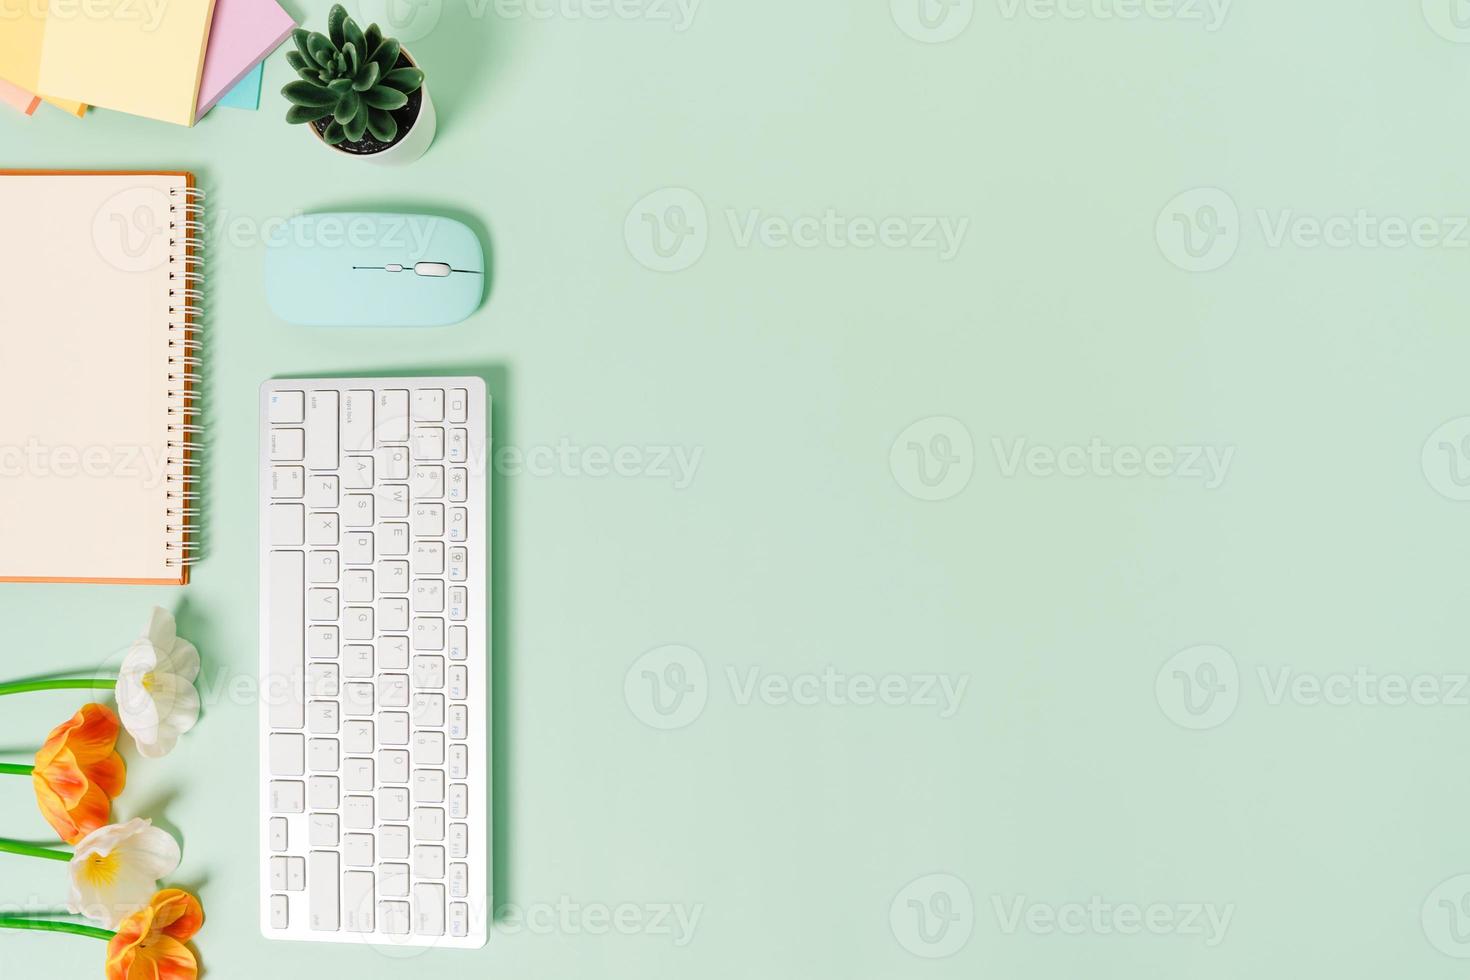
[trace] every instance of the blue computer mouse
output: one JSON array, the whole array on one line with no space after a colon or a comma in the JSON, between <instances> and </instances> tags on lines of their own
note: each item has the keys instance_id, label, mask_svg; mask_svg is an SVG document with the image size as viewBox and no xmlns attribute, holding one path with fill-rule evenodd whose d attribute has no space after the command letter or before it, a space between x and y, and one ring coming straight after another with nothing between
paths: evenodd
<instances>
[{"instance_id":1,"label":"blue computer mouse","mask_svg":"<svg viewBox=\"0 0 1470 980\"><path fill-rule=\"evenodd\" d=\"M291 323L310 326L438 326L461 322L478 308L484 295L486 272L483 248L472 230L459 221L430 215L351 212L300 214L279 227L267 240L265 274L267 302L276 315Z\"/></svg>"}]
</instances>

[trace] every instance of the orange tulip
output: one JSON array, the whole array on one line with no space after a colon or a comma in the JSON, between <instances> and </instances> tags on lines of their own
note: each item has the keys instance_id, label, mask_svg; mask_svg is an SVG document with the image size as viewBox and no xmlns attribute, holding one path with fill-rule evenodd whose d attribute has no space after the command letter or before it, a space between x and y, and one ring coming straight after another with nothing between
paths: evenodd
<instances>
[{"instance_id":1,"label":"orange tulip","mask_svg":"<svg viewBox=\"0 0 1470 980\"><path fill-rule=\"evenodd\" d=\"M157 893L147 906L125 919L108 945L105 973L106 980L196 980L199 971L196 958L185 944L198 933L203 923L202 908L197 898L181 890L169 889Z\"/></svg>"},{"instance_id":2,"label":"orange tulip","mask_svg":"<svg viewBox=\"0 0 1470 980\"><path fill-rule=\"evenodd\" d=\"M32 775L34 787L42 814L65 842L73 844L108 822L112 798L122 793L126 778L125 764L115 749L120 727L117 716L105 706L89 703L65 723L53 730L37 755Z\"/></svg>"}]
</instances>

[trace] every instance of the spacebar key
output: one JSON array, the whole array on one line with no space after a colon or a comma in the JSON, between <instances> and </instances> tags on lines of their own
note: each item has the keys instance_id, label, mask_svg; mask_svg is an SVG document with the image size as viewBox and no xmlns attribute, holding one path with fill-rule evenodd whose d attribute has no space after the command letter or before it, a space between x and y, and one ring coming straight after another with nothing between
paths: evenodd
<instances>
[{"instance_id":1,"label":"spacebar key","mask_svg":"<svg viewBox=\"0 0 1470 980\"><path fill-rule=\"evenodd\" d=\"M268 597L269 629L267 640L268 659L263 694L267 699L271 728L279 730L301 730L304 726L304 644L305 616L304 553L297 551L271 551L269 558L269 593Z\"/></svg>"}]
</instances>

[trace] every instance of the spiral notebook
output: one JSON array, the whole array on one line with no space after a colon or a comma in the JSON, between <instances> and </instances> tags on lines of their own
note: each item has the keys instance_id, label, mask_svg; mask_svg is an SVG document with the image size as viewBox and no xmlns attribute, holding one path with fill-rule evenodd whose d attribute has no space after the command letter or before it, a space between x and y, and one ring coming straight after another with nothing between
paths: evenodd
<instances>
[{"instance_id":1,"label":"spiral notebook","mask_svg":"<svg viewBox=\"0 0 1470 980\"><path fill-rule=\"evenodd\" d=\"M0 581L185 584L196 546L199 328L203 293L199 249L203 225L201 195L190 173L0 171L0 396Z\"/></svg>"}]
</instances>

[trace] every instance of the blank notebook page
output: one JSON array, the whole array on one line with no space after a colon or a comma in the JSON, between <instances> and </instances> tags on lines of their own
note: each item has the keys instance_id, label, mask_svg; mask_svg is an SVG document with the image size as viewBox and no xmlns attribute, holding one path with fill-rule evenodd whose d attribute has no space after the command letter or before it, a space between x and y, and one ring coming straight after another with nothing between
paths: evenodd
<instances>
[{"instance_id":1,"label":"blank notebook page","mask_svg":"<svg viewBox=\"0 0 1470 980\"><path fill-rule=\"evenodd\" d=\"M181 584L179 499L180 451L170 443L185 438L176 427L186 405L173 359L187 331L171 297L173 272L191 268L181 237L170 230L189 193L188 175L31 175L0 172L0 372L0 579L116 581Z\"/></svg>"}]
</instances>

